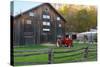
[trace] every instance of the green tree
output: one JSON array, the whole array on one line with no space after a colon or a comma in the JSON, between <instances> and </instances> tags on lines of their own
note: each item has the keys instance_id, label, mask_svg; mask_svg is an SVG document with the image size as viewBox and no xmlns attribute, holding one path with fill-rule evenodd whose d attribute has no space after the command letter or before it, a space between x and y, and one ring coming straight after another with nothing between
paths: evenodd
<instances>
[{"instance_id":1,"label":"green tree","mask_svg":"<svg viewBox=\"0 0 100 67\"><path fill-rule=\"evenodd\" d=\"M65 24L65 28L66 32L81 32L86 31L92 28L97 26L97 9L95 7L85 8L81 7L80 9L74 9L77 8L75 7L73 6L69 7L68 5L65 5L59 9L59 13L61 13L61 14L67 21L66 26ZM80 7L77 7L78 8Z\"/></svg>"}]
</instances>

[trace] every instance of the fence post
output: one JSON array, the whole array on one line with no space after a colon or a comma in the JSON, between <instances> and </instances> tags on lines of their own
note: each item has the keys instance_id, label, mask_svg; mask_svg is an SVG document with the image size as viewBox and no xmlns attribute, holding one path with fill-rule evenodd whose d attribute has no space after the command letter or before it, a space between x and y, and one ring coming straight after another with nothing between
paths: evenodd
<instances>
[{"instance_id":1,"label":"fence post","mask_svg":"<svg viewBox=\"0 0 100 67\"><path fill-rule=\"evenodd\" d=\"M88 56L88 47L86 47L84 51L84 59L87 60Z\"/></svg>"},{"instance_id":2,"label":"fence post","mask_svg":"<svg viewBox=\"0 0 100 67\"><path fill-rule=\"evenodd\" d=\"M53 50L51 49L49 49L48 54L48 64L54 63L53 62Z\"/></svg>"}]
</instances>

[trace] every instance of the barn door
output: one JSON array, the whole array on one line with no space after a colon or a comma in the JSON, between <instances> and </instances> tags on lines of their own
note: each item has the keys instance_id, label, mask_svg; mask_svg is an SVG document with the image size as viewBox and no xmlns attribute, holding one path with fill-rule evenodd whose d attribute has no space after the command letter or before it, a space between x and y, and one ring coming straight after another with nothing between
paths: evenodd
<instances>
[{"instance_id":1,"label":"barn door","mask_svg":"<svg viewBox=\"0 0 100 67\"><path fill-rule=\"evenodd\" d=\"M33 26L34 27L31 20L26 20L24 24L24 42L26 45L31 44L35 43L34 42L34 33L33 30L34 32L33 28L34 30Z\"/></svg>"},{"instance_id":2,"label":"barn door","mask_svg":"<svg viewBox=\"0 0 100 67\"><path fill-rule=\"evenodd\" d=\"M42 33L41 38L41 43L47 43L48 41L48 34L46 33Z\"/></svg>"}]
</instances>

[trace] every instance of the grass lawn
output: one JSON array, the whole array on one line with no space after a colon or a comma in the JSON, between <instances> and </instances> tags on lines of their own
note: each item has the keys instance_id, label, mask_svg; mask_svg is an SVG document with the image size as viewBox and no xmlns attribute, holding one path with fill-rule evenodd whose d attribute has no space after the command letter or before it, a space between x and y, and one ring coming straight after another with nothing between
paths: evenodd
<instances>
[{"instance_id":1,"label":"grass lawn","mask_svg":"<svg viewBox=\"0 0 100 67\"><path fill-rule=\"evenodd\" d=\"M35 45L26 46L28 45L20 47L14 47L14 55L30 54L31 54L43 52L48 52L48 49L51 48L52 48L54 52L66 51L79 49L80 48L87 47L88 45L88 44L84 43L86 44L82 43L75 43L73 44L74 46L70 48L64 47L60 47L58 48L54 46L49 46ZM54 53L53 59L54 57L53 62L54 63L63 63L61 62L65 63L67 62L80 61L78 60L82 61L80 60L87 61L96 61L97 59L97 51L91 52L88 53L88 57L87 60L84 60L83 56L84 58L84 54L83 51L85 50L80 50L80 51L65 53L58 53L60 54ZM30 62L38 64L40 64L40 62L44 63L48 63L48 54L40 54L42 55L37 55L31 56L33 55L29 56L19 57L14 57L14 59L15 65L14 63L15 67L17 65L28 65L26 64L16 64L16 62L20 62L18 63L23 62ZM89 50L90 48L94 48L95 51L97 48L97 44L90 44L92 45L89 44ZM79 52L79 55L67 57L62 57L65 56L66 56L74 54L78 54ZM27 50L33 50L33 52L27 52ZM17 52L15 51L19 51L22 50L25 52ZM60 58L57 58L58 57Z\"/></svg>"}]
</instances>

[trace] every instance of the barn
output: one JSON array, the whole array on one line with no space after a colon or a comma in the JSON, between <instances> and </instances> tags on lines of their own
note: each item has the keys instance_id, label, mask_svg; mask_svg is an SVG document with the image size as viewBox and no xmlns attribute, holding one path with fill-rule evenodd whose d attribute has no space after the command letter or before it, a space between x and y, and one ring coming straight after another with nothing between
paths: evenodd
<instances>
[{"instance_id":1,"label":"barn","mask_svg":"<svg viewBox=\"0 0 100 67\"><path fill-rule=\"evenodd\" d=\"M23 45L30 44L34 44L49 43L47 42L52 43L56 43L57 37L58 36L60 35L61 36L65 35L64 24L65 26L66 21L58 12L50 3L45 3L41 4L35 7L24 12L17 15L12 18L14 20L12 20L13 22L12 23L13 27L12 25L13 29L13 44L16 45Z\"/></svg>"}]
</instances>

